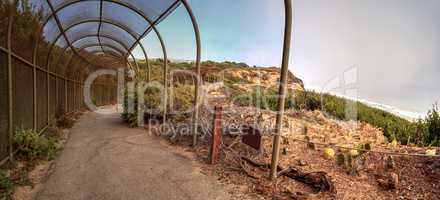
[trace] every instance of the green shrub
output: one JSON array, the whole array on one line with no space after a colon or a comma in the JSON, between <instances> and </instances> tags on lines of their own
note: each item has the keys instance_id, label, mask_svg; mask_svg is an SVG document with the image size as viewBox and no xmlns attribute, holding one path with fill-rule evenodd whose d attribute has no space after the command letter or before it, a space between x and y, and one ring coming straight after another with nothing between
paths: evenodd
<instances>
[{"instance_id":1,"label":"green shrub","mask_svg":"<svg viewBox=\"0 0 440 200\"><path fill-rule=\"evenodd\" d=\"M194 86L190 85L178 84L168 90L167 110L168 112L167 119L172 120L174 122L183 120L188 117L188 113L193 106L194 98ZM146 114L150 114L157 118L162 118L163 112L163 104L162 106L163 95L159 88L146 88L144 95L144 102ZM124 112L120 115L124 120L133 126L137 124L137 105L138 103L137 94L133 95L136 97L128 97L127 92L125 94L125 99L134 98L132 101L134 102L134 113L127 113L128 109L128 104L126 100L124 103Z\"/></svg>"},{"instance_id":2,"label":"green shrub","mask_svg":"<svg viewBox=\"0 0 440 200\"><path fill-rule=\"evenodd\" d=\"M12 194L14 190L14 186L15 188L13 181L8 177L7 177L3 171L0 171L0 199L10 199L10 197Z\"/></svg>"},{"instance_id":3,"label":"green shrub","mask_svg":"<svg viewBox=\"0 0 440 200\"><path fill-rule=\"evenodd\" d=\"M0 199L10 199L11 196L14 191L15 186L13 181L8 177L6 175L4 172L0 171Z\"/></svg>"},{"instance_id":4,"label":"green shrub","mask_svg":"<svg viewBox=\"0 0 440 200\"><path fill-rule=\"evenodd\" d=\"M347 104L355 105L357 110L357 120L368 123L379 128L381 128L384 134L390 141L395 138L402 144L414 143L421 146L428 145L439 145L439 130L435 127L440 127L439 125L438 108L434 106L427 119L415 122L411 122L407 120L386 111L371 107L365 104L329 94L323 93L319 93L312 91L300 91L295 94L295 109L320 110L340 120L352 120L346 114ZM428 128L429 125L431 129Z\"/></svg>"},{"instance_id":5,"label":"green shrub","mask_svg":"<svg viewBox=\"0 0 440 200\"><path fill-rule=\"evenodd\" d=\"M425 144L429 144L431 146L440 146L440 120L439 109L438 104L434 104L432 109L428 114L425 120L424 119L426 128L421 129L427 131L424 138L425 140ZM421 126L423 125L418 125Z\"/></svg>"},{"instance_id":6,"label":"green shrub","mask_svg":"<svg viewBox=\"0 0 440 200\"><path fill-rule=\"evenodd\" d=\"M278 108L278 94L276 90L272 89L255 89L250 92L244 92L234 95L234 97L233 101L235 105L242 106L252 106L257 107L262 109L266 109L276 111ZM295 106L295 102L294 98L292 94L287 94L286 100L285 103L285 109L289 109L294 107Z\"/></svg>"},{"instance_id":7,"label":"green shrub","mask_svg":"<svg viewBox=\"0 0 440 200\"><path fill-rule=\"evenodd\" d=\"M18 154L23 156L31 160L38 159L45 159L50 160L54 158L58 149L56 139L49 137L45 137L40 135L34 131L29 129L16 129L14 136L14 144L18 149Z\"/></svg>"},{"instance_id":8,"label":"green shrub","mask_svg":"<svg viewBox=\"0 0 440 200\"><path fill-rule=\"evenodd\" d=\"M189 111L193 106L194 98L194 90L195 92L194 86L190 85L184 85L178 84L177 86L173 87L170 93L171 97L169 103L170 110L180 113Z\"/></svg>"},{"instance_id":9,"label":"green shrub","mask_svg":"<svg viewBox=\"0 0 440 200\"><path fill-rule=\"evenodd\" d=\"M288 93L286 99L285 108L289 109L293 108L313 111L318 110L322 111L340 120L356 120L367 123L382 129L383 133L390 141L394 138L402 144L407 145L411 143L421 146L440 146L440 117L438 105L436 103L425 119L420 119L415 122L411 122L398 116L386 111L371 107L363 103L354 101L333 95L324 93L319 93L312 91L296 91L295 94ZM274 89L259 90L255 89L250 92L245 92L236 90L234 95L234 104L240 106L254 106L264 109L268 109L276 111L278 102L277 97L277 91ZM355 105L357 110L357 119L352 119L346 114L347 104Z\"/></svg>"}]
</instances>

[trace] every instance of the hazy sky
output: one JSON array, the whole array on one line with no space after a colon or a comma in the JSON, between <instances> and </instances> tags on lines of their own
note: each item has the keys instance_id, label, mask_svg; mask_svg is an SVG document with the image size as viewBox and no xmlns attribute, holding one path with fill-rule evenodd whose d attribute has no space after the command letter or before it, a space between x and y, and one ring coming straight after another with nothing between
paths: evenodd
<instances>
[{"instance_id":1,"label":"hazy sky","mask_svg":"<svg viewBox=\"0 0 440 200\"><path fill-rule=\"evenodd\" d=\"M394 106L399 108L415 112L426 112L434 102L440 100L440 0L293 0L294 12L294 29L290 65L290 69L305 82L306 87L320 90L324 88L333 88L333 83L340 84L345 72L345 82L350 84L344 88L354 88L356 91L343 89L334 91L367 100ZM245 62L251 65L266 66L279 66L281 61L284 21L283 0L189 0L198 19L202 37L203 51L202 59L221 61L227 60ZM181 7L158 26L163 36L171 58L194 59L195 55L194 38L191 25L185 10ZM150 34L143 41L151 57L161 57L162 55L156 36Z\"/></svg>"}]
</instances>

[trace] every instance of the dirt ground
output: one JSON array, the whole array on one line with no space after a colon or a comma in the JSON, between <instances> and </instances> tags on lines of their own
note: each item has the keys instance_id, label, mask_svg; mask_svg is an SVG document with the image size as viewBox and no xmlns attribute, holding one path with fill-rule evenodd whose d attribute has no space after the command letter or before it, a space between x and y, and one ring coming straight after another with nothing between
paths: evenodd
<instances>
[{"instance_id":1,"label":"dirt ground","mask_svg":"<svg viewBox=\"0 0 440 200\"><path fill-rule=\"evenodd\" d=\"M282 138L281 148L280 165L284 168L292 166L306 173L323 172L330 177L336 190L334 193L326 191L320 192L309 185L285 176L281 177L275 182L268 180L269 170L253 166L242 161L239 156L244 156L260 163L270 163L272 150L272 136L263 136L263 148L261 152L252 149L242 143L240 136L230 135L224 130L222 150L220 154L218 165L207 165L210 146L210 136L200 138L198 147L194 149L190 147L192 140L191 136L180 135L172 138L165 136L168 145L177 152L192 159L201 165L202 172L219 180L229 192L233 199L355 199L426 199L435 200L440 199L440 157L390 155L380 152L407 153L414 153L423 154L427 148L421 148L389 144L379 130L367 124L353 124L353 122L344 122L327 118L321 112L307 112L289 113L287 119L291 129L298 134L285 133ZM374 152L364 152L358 151L359 155L353 158L349 165L339 164L336 156L347 151L339 146L355 148L368 142ZM248 123L250 117L258 118L249 108L236 108L240 114L229 113L223 116L223 124ZM270 113L265 113L265 118L261 124L272 124L274 120L274 115ZM323 151L327 148L332 148L336 155L331 158L326 157ZM212 121L212 115L202 112L203 117L207 122ZM389 181L393 181L393 188L388 188ZM312 148L308 141L317 143ZM205 124L208 131L212 128L209 124ZM304 127L307 127L307 131L303 132Z\"/></svg>"}]
</instances>

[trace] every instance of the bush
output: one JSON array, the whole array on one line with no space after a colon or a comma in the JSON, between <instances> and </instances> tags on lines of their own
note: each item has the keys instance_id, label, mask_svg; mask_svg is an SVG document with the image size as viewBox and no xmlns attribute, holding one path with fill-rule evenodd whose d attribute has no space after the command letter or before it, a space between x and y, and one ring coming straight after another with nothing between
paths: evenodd
<instances>
[{"instance_id":1,"label":"bush","mask_svg":"<svg viewBox=\"0 0 440 200\"><path fill-rule=\"evenodd\" d=\"M46 137L40 135L34 131L29 129L16 129L14 137L14 144L18 149L18 154L27 158L31 160L38 159L45 159L50 160L54 158L56 153L58 149L56 139L50 137L46 138Z\"/></svg>"},{"instance_id":2,"label":"bush","mask_svg":"<svg viewBox=\"0 0 440 200\"><path fill-rule=\"evenodd\" d=\"M194 90L195 92L194 86L190 85L184 85L178 84L177 86L173 87L169 94L172 98L169 98L169 105L170 111L172 111L178 113L184 113L190 111L193 106L194 98Z\"/></svg>"},{"instance_id":3,"label":"bush","mask_svg":"<svg viewBox=\"0 0 440 200\"><path fill-rule=\"evenodd\" d=\"M425 127L425 128L421 129L426 132L425 137L425 144L429 144L431 146L440 146L440 120L439 109L438 104L434 104L432 109L428 114L425 120L424 119ZM423 125L418 125L421 126Z\"/></svg>"},{"instance_id":4,"label":"bush","mask_svg":"<svg viewBox=\"0 0 440 200\"><path fill-rule=\"evenodd\" d=\"M371 107L365 104L333 95L324 93L319 93L312 91L296 91L295 94L288 93L286 98L285 109L289 109L308 110L312 111L319 110L324 112L331 116L341 120L356 120L367 123L382 129L384 134L391 142L394 138L403 145L407 145L412 143L421 146L440 146L440 112L437 104L434 105L432 110L428 114L426 119L420 119L414 123L386 111ZM234 96L234 104L241 106L254 106L263 109L277 110L277 91L273 89L259 90L254 89L250 92L245 92L236 90ZM347 104L355 105L357 110L357 119L353 119L351 115L347 115Z\"/></svg>"},{"instance_id":5,"label":"bush","mask_svg":"<svg viewBox=\"0 0 440 200\"><path fill-rule=\"evenodd\" d=\"M181 121L187 118L188 113L193 106L194 98L194 86L190 85L178 84L169 89L168 94L167 110L168 112L167 119L175 121ZM159 119L163 118L163 105L161 105L163 99L163 95L158 88L146 88L144 96L144 102L146 114L150 114L150 116ZM133 126L137 124L137 105L138 103L137 94L134 95L134 97L128 97L127 92L125 92L125 99L134 98L132 99L134 106L134 113L128 113L128 104L126 100L123 106L124 106L124 111L121 115L122 118Z\"/></svg>"},{"instance_id":6,"label":"bush","mask_svg":"<svg viewBox=\"0 0 440 200\"><path fill-rule=\"evenodd\" d=\"M439 109L437 104L434 105L432 110L427 115L426 119L420 119L414 123L386 111L371 107L365 104L329 94L323 94L312 91L303 91L295 95L295 108L299 109L314 110L318 109L340 120L352 120L346 114L347 104L352 104L356 106L357 112L357 120L363 122L367 123L382 129L384 135L391 141L395 139L402 144L405 145L412 143L422 146L440 146L440 120Z\"/></svg>"},{"instance_id":7,"label":"bush","mask_svg":"<svg viewBox=\"0 0 440 200\"><path fill-rule=\"evenodd\" d=\"M272 89L265 89L257 90L259 89L255 89L250 92L244 92L232 95L236 97L233 100L234 104L240 106L252 106L257 107L263 109L267 109L275 111L278 109L278 94L276 90ZM294 98L292 94L287 94L286 100L285 103L285 109L289 109L294 107L295 103L295 102Z\"/></svg>"},{"instance_id":8,"label":"bush","mask_svg":"<svg viewBox=\"0 0 440 200\"><path fill-rule=\"evenodd\" d=\"M0 199L9 199L13 192L14 188L14 184L12 180L8 177L7 177L3 171L0 171Z\"/></svg>"}]
</instances>

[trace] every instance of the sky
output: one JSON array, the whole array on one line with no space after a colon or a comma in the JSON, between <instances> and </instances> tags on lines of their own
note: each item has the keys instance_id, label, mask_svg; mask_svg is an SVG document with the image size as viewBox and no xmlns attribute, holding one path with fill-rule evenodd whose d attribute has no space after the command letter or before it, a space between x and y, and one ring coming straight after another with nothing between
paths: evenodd
<instances>
[{"instance_id":1,"label":"sky","mask_svg":"<svg viewBox=\"0 0 440 200\"><path fill-rule=\"evenodd\" d=\"M367 0L293 0L293 36L289 68L293 73L304 81L306 88L343 95L391 106L410 112L425 113L431 108L433 103L440 100L440 17L440 0ZM265 66L280 66L281 61L284 23L284 15L283 0L188 0L198 20L202 41L202 60L246 62L250 65ZM182 6L157 26L165 41L169 58L195 60L195 43L193 31L188 15ZM162 57L160 45L155 34L149 34L142 42L146 47L149 57ZM135 57L141 57L140 51L134 51Z\"/></svg>"}]
</instances>

